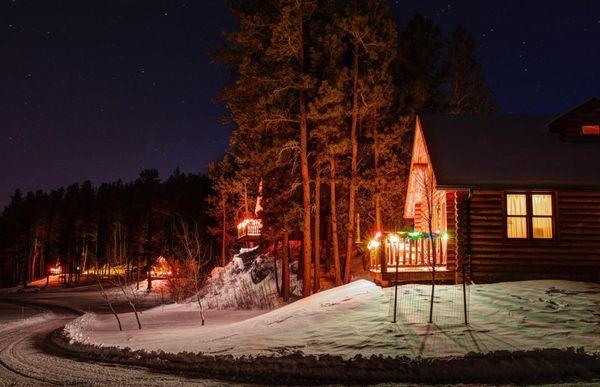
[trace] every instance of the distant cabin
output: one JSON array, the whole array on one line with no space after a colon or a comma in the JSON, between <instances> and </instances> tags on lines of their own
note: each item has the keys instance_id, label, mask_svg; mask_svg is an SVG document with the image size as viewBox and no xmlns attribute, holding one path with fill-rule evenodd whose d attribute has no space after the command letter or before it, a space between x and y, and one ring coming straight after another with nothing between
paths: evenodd
<instances>
[{"instance_id":1,"label":"distant cabin","mask_svg":"<svg viewBox=\"0 0 600 387\"><path fill-rule=\"evenodd\" d=\"M600 99L594 98L561 115L500 115L478 116L456 115L421 115L417 119L404 217L413 222L415 230L428 232L432 224L436 232L447 236L439 241L437 263L438 279L459 281L463 270L468 279L477 283L534 279L566 279L600 281ZM401 274L414 275L417 267L404 264L406 259L395 260L386 255L382 266L375 268L375 278L384 282L389 281L397 263ZM432 175L433 199L428 201L423 188L424 176ZM410 246L408 256L415 248ZM428 252L427 246L420 251Z\"/></svg>"}]
</instances>

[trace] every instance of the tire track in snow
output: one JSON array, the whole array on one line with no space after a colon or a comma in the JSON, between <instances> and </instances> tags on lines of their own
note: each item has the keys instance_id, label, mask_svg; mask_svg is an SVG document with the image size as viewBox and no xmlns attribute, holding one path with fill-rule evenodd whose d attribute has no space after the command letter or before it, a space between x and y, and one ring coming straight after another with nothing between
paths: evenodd
<instances>
[{"instance_id":1,"label":"tire track in snow","mask_svg":"<svg viewBox=\"0 0 600 387\"><path fill-rule=\"evenodd\" d=\"M120 366L115 364L99 363L72 359L54 355L45 351L43 345L45 338L53 331L60 328L77 316L63 312L50 314L45 319L13 324L0 332L0 385L72 385L142 385L147 386L184 385L221 386L227 384L219 381L186 378L182 376L159 373L144 368Z\"/></svg>"}]
</instances>

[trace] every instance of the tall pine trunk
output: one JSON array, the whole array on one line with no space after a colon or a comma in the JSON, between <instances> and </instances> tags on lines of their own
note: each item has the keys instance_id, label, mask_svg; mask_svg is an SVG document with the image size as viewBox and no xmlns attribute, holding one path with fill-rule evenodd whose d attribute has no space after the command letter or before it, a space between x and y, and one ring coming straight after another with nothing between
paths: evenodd
<instances>
[{"instance_id":1,"label":"tall pine trunk","mask_svg":"<svg viewBox=\"0 0 600 387\"><path fill-rule=\"evenodd\" d=\"M289 232L286 226L283 234L282 247L283 252L282 259L282 296L284 301L288 301L290 294L290 268L289 263L290 259L289 242Z\"/></svg>"},{"instance_id":2,"label":"tall pine trunk","mask_svg":"<svg viewBox=\"0 0 600 387\"><path fill-rule=\"evenodd\" d=\"M312 237L311 232L311 213L310 190L310 178L308 156L308 128L304 84L299 91L300 136L301 158L301 169L303 200L303 293L303 297L310 296L312 292L311 281L311 241ZM298 23L300 38L300 44L299 57L300 71L304 73L304 23L302 11L302 5L300 2L299 6L300 10L299 14Z\"/></svg>"},{"instance_id":3,"label":"tall pine trunk","mask_svg":"<svg viewBox=\"0 0 600 387\"><path fill-rule=\"evenodd\" d=\"M222 228L221 249L221 253L220 264L223 268L226 264L226 243L227 245L226 238L227 227L226 220L226 201L225 196L223 193L221 196L222 218Z\"/></svg>"},{"instance_id":4,"label":"tall pine trunk","mask_svg":"<svg viewBox=\"0 0 600 387\"><path fill-rule=\"evenodd\" d=\"M148 220L148 225L146 243L147 243L146 252L146 264L147 286L147 290L149 293L152 289L152 280L151 269L153 261L152 257L153 251L152 241L153 237L153 230L152 226L153 221L152 214L152 209L150 209Z\"/></svg>"},{"instance_id":5,"label":"tall pine trunk","mask_svg":"<svg viewBox=\"0 0 600 387\"><path fill-rule=\"evenodd\" d=\"M30 277L28 277L32 280L36 278L36 271L38 255L38 244L37 237L35 237L34 240L33 245L33 249L32 260L30 270Z\"/></svg>"},{"instance_id":6,"label":"tall pine trunk","mask_svg":"<svg viewBox=\"0 0 600 387\"><path fill-rule=\"evenodd\" d=\"M355 217L355 209L357 178L357 166L358 150L357 133L358 111L358 43L354 41L353 62L353 98L352 109L351 132L350 134L351 138L352 156L351 163L351 177L349 190L348 209L348 219L346 251L346 257L344 269L344 279L345 283L350 283L350 271L351 263L354 253L354 239Z\"/></svg>"},{"instance_id":7,"label":"tall pine trunk","mask_svg":"<svg viewBox=\"0 0 600 387\"><path fill-rule=\"evenodd\" d=\"M313 288L316 293L320 288L320 255L320 234L321 224L320 213L321 209L320 207L321 185L321 166L319 165L316 170L315 185L315 212L314 235L314 288Z\"/></svg>"},{"instance_id":8,"label":"tall pine trunk","mask_svg":"<svg viewBox=\"0 0 600 387\"><path fill-rule=\"evenodd\" d=\"M342 285L339 248L338 232L337 227L337 209L336 198L335 161L332 156L330 159L330 199L331 235L333 252L334 274L336 287Z\"/></svg>"},{"instance_id":9,"label":"tall pine trunk","mask_svg":"<svg viewBox=\"0 0 600 387\"><path fill-rule=\"evenodd\" d=\"M381 205L381 180L379 160L380 159L379 148L379 134L376 129L374 132L374 156L375 178L375 192L374 197L375 219L375 227L376 231L383 232L382 228Z\"/></svg>"},{"instance_id":10,"label":"tall pine trunk","mask_svg":"<svg viewBox=\"0 0 600 387\"><path fill-rule=\"evenodd\" d=\"M247 188L247 184L248 183L244 182L243 187L243 191L244 209L244 216L245 218L250 216L249 210L248 197Z\"/></svg>"}]
</instances>

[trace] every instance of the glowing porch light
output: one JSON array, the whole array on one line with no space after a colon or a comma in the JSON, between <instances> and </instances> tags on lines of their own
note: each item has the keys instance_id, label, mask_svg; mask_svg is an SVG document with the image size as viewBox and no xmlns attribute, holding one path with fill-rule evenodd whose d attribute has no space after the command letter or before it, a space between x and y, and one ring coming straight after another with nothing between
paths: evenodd
<instances>
[{"instance_id":1,"label":"glowing porch light","mask_svg":"<svg viewBox=\"0 0 600 387\"><path fill-rule=\"evenodd\" d=\"M247 219L249 218L245 219L237 225L238 229L241 229L247 226L251 221L251 219Z\"/></svg>"},{"instance_id":2,"label":"glowing porch light","mask_svg":"<svg viewBox=\"0 0 600 387\"><path fill-rule=\"evenodd\" d=\"M367 246L368 250L377 250L380 246L380 241L375 238L371 240L370 241Z\"/></svg>"}]
</instances>

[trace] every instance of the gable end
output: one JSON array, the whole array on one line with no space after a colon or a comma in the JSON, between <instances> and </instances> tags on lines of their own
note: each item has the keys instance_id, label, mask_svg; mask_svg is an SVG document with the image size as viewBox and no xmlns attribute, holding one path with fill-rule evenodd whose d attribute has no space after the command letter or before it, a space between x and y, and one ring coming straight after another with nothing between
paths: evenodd
<instances>
[{"instance_id":1,"label":"gable end","mask_svg":"<svg viewBox=\"0 0 600 387\"><path fill-rule=\"evenodd\" d=\"M595 130L600 124L600 99L596 98L592 98L569 111L561 115L548 124L549 131L558 135L560 140L573 142L600 142L600 134Z\"/></svg>"}]
</instances>

